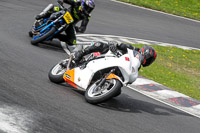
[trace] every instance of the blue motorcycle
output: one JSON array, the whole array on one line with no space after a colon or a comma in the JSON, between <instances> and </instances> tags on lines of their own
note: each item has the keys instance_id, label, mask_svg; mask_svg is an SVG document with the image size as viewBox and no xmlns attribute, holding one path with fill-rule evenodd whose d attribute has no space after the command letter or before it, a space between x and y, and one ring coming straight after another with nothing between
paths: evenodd
<instances>
[{"instance_id":1,"label":"blue motorcycle","mask_svg":"<svg viewBox=\"0 0 200 133\"><path fill-rule=\"evenodd\" d=\"M68 28L68 26L74 22L74 20L69 10L67 9L61 4L57 1L61 10L58 12L54 13L48 18L37 20L35 21L33 27L32 25L32 29L29 32L29 36L32 37L31 44L36 45L41 42L51 40L55 35L60 33Z\"/></svg>"}]
</instances>

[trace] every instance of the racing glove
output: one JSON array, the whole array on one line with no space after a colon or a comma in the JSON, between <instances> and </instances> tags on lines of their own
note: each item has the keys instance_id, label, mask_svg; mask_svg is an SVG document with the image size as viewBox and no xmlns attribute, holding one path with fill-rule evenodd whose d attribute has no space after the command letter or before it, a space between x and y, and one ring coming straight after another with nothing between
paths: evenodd
<instances>
[{"instance_id":1,"label":"racing glove","mask_svg":"<svg viewBox=\"0 0 200 133\"><path fill-rule=\"evenodd\" d=\"M141 48L135 47L134 46L134 50L139 51L140 49Z\"/></svg>"},{"instance_id":2,"label":"racing glove","mask_svg":"<svg viewBox=\"0 0 200 133\"><path fill-rule=\"evenodd\" d=\"M118 43L116 42L110 42L108 43L109 47L109 50L115 54L117 53L117 49Z\"/></svg>"}]
</instances>

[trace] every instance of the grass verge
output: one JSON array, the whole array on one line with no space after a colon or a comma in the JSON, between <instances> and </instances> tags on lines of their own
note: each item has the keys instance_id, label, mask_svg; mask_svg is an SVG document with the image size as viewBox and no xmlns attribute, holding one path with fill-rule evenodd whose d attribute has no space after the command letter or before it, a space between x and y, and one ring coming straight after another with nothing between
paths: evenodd
<instances>
[{"instance_id":1,"label":"grass verge","mask_svg":"<svg viewBox=\"0 0 200 133\"><path fill-rule=\"evenodd\" d=\"M139 72L140 75L164 85L174 90L189 96L195 99L200 100L200 50L184 50L179 48L159 46L153 45L157 52L157 58L155 62L151 65L149 67L141 68ZM132 45L140 48L145 45L140 44L136 45Z\"/></svg>"},{"instance_id":2,"label":"grass verge","mask_svg":"<svg viewBox=\"0 0 200 133\"><path fill-rule=\"evenodd\" d=\"M119 0L117 1L121 1L144 7L153 9L176 15L181 16L198 20L200 20L200 0Z\"/></svg>"}]
</instances>

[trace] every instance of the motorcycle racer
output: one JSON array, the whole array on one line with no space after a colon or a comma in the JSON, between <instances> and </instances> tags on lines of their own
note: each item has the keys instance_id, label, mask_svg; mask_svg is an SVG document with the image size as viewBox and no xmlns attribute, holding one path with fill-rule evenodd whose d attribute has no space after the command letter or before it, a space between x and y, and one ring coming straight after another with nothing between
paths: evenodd
<instances>
[{"instance_id":1,"label":"motorcycle racer","mask_svg":"<svg viewBox=\"0 0 200 133\"><path fill-rule=\"evenodd\" d=\"M62 34L57 34L59 35L54 36L54 38L57 38L62 42L60 43L65 42L65 45L75 45L76 43L76 32L84 33L88 24L89 20L91 16L90 12L91 13L95 7L95 5L94 0L62 0L58 1L61 5L64 3L68 4L71 6L70 9L71 14L74 19L74 23L69 26L66 31L65 30L66 35ZM59 6L56 6L52 4L49 4L38 16L37 14L35 19L38 20L42 18L45 18L50 17L50 19L59 12ZM75 25L80 21L82 21L80 27L76 26Z\"/></svg>"},{"instance_id":2,"label":"motorcycle racer","mask_svg":"<svg viewBox=\"0 0 200 133\"><path fill-rule=\"evenodd\" d=\"M121 90L123 86L127 86L128 84L132 84L138 77L138 72L141 66L148 66L155 61L157 55L155 50L150 46L146 45L140 49L136 47L131 46L130 44L126 44L122 43L120 44L112 42L106 43L98 42L94 44L91 46L89 46L82 50L71 54L69 58L64 59L51 68L48 75L51 82L56 83L56 84L66 82L70 85L77 89L85 92L85 98L87 102L94 104L98 104L106 101L121 94ZM102 54L97 57L94 52L101 52ZM85 57L86 54L90 54Z\"/></svg>"},{"instance_id":3,"label":"motorcycle racer","mask_svg":"<svg viewBox=\"0 0 200 133\"><path fill-rule=\"evenodd\" d=\"M144 67L148 66L154 62L157 56L156 50L153 47L146 45L139 49L140 48L135 47L130 44L126 44L122 43L120 44L113 42L109 42L108 44L100 42L96 42L94 45L86 47L85 49L78 51L74 53L74 60L77 64L82 58L82 57L93 52L99 52L103 54L108 52L109 50L115 54L117 54L117 50L119 50L123 53L121 54L125 54L127 53L127 49L132 49L134 57L138 59L140 64L139 64L135 66L139 66L138 69L138 71L141 67L141 64Z\"/></svg>"}]
</instances>

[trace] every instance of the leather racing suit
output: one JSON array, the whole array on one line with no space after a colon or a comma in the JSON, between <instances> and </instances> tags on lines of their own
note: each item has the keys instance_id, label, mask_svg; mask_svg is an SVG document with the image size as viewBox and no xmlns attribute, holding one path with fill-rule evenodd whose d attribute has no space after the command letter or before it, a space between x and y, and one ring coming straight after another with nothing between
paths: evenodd
<instances>
[{"instance_id":1,"label":"leather racing suit","mask_svg":"<svg viewBox=\"0 0 200 133\"><path fill-rule=\"evenodd\" d=\"M100 52L102 54L107 53L109 50L113 52L114 54L117 50L117 49L121 51L123 55L127 53L127 49L129 49L133 50L133 56L137 58L138 58L138 59L140 63L140 67L141 65L141 64L144 60L143 56L139 53L139 51L140 49L131 45L132 44L125 44L123 43L119 44L111 42L107 44L108 43L96 42L94 45L86 47L86 48L80 51L75 52L74 55L74 60L77 64L82 58L82 57L93 52ZM137 68L140 69L140 68L141 67Z\"/></svg>"}]
</instances>

